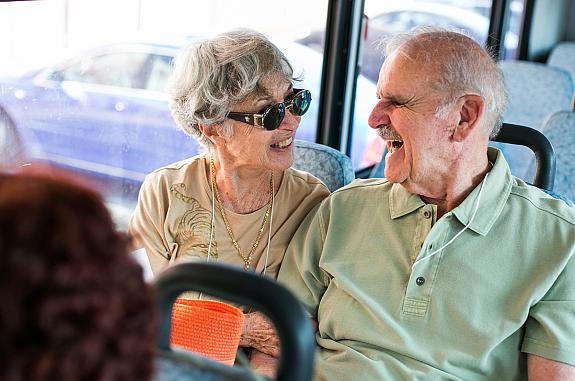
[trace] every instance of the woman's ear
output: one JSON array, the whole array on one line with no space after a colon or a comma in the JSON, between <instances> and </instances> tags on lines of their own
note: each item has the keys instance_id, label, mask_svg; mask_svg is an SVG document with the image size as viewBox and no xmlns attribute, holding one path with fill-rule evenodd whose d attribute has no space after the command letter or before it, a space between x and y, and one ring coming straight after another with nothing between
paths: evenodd
<instances>
[{"instance_id":1,"label":"woman's ear","mask_svg":"<svg viewBox=\"0 0 575 381\"><path fill-rule=\"evenodd\" d=\"M459 121L453 133L453 139L458 142L464 141L476 128L480 126L484 115L485 103L483 98L478 95L469 94L461 97L458 103L459 107Z\"/></svg>"},{"instance_id":2,"label":"woman's ear","mask_svg":"<svg viewBox=\"0 0 575 381\"><path fill-rule=\"evenodd\" d=\"M199 123L198 127L201 133L209 140L214 144L221 143L221 141L224 137L221 135L219 130L216 125L207 125Z\"/></svg>"}]
</instances>

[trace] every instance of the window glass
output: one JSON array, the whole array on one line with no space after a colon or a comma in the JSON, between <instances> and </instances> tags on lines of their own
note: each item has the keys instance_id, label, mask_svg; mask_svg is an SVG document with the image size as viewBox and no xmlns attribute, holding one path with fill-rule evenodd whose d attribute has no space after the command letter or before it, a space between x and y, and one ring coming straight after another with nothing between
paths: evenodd
<instances>
[{"instance_id":1,"label":"window glass","mask_svg":"<svg viewBox=\"0 0 575 381\"><path fill-rule=\"evenodd\" d=\"M522 21L524 13L524 6L525 0L512 0L507 14L505 27L505 42L503 52L502 59L518 59L518 51L519 37L521 34Z\"/></svg>"},{"instance_id":2,"label":"window glass","mask_svg":"<svg viewBox=\"0 0 575 381\"><path fill-rule=\"evenodd\" d=\"M328 0L277 2L271 3L267 0L220 0L200 1L178 0L105 0L90 2L79 0L47 0L30 2L0 2L0 48L7 59L0 61L0 155L4 162L25 156L26 160L45 160L86 177L104 193L120 227L124 228L136 202L139 187L145 175L157 168L196 155L204 150L196 141L179 130L172 119L165 90L173 59L183 47L200 38L208 37L233 28L246 27L261 31L280 47L294 67L294 74L302 80L295 86L310 89L313 99L309 111L302 119L296 138L315 141L323 54L298 41L314 31L323 31L326 23Z\"/></svg>"},{"instance_id":3,"label":"window glass","mask_svg":"<svg viewBox=\"0 0 575 381\"><path fill-rule=\"evenodd\" d=\"M151 55L148 60L147 64L149 68L149 74L147 79L145 88L148 90L160 92L164 91L166 87L168 79L171 73L171 67L172 57L157 55Z\"/></svg>"},{"instance_id":4,"label":"window glass","mask_svg":"<svg viewBox=\"0 0 575 381\"><path fill-rule=\"evenodd\" d=\"M134 53L118 53L96 56L88 56L83 58L77 63L62 71L59 76L61 80L72 81L94 84L112 86L134 88L143 88L144 84L142 76L143 67L148 58L148 54Z\"/></svg>"}]
</instances>

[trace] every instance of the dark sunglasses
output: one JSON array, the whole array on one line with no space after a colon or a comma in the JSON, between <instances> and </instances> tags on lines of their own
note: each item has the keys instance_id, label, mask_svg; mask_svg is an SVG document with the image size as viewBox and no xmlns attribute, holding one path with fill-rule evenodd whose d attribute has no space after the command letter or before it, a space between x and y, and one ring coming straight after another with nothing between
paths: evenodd
<instances>
[{"instance_id":1,"label":"dark sunglasses","mask_svg":"<svg viewBox=\"0 0 575 381\"><path fill-rule=\"evenodd\" d=\"M286 109L290 111L293 115L300 116L304 115L307 111L311 102L311 94L309 90L293 88L293 96L281 103L269 106L257 113L247 113L231 112L228 114L228 118L271 131L277 129L283 120L285 115Z\"/></svg>"}]
</instances>

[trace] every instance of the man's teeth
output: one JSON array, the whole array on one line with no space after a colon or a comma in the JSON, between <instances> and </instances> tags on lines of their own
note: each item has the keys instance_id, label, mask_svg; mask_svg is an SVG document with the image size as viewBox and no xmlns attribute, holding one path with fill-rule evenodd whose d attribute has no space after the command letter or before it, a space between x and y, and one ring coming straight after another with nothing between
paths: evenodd
<instances>
[{"instance_id":1,"label":"man's teeth","mask_svg":"<svg viewBox=\"0 0 575 381\"><path fill-rule=\"evenodd\" d=\"M398 140L388 141L388 149L390 153L393 153L398 150L403 146L403 141Z\"/></svg>"},{"instance_id":2,"label":"man's teeth","mask_svg":"<svg viewBox=\"0 0 575 381\"><path fill-rule=\"evenodd\" d=\"M271 145L271 147L276 148L284 148L289 146L293 141L293 137L291 137L285 140Z\"/></svg>"}]
</instances>

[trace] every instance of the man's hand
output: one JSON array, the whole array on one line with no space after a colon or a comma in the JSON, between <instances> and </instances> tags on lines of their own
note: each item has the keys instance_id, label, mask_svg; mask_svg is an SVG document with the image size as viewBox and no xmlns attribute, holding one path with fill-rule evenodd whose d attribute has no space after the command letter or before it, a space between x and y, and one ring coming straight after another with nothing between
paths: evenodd
<instances>
[{"instance_id":1,"label":"man's hand","mask_svg":"<svg viewBox=\"0 0 575 381\"><path fill-rule=\"evenodd\" d=\"M555 361L531 354L528 354L528 371L529 381L567 381L575 379L575 367L568 364Z\"/></svg>"},{"instance_id":2,"label":"man's hand","mask_svg":"<svg viewBox=\"0 0 575 381\"><path fill-rule=\"evenodd\" d=\"M262 313L258 312L245 314L245 318L242 335L240 341L240 347L248 347L253 348L261 352L277 358L279 357L279 340L273 325Z\"/></svg>"}]
</instances>

